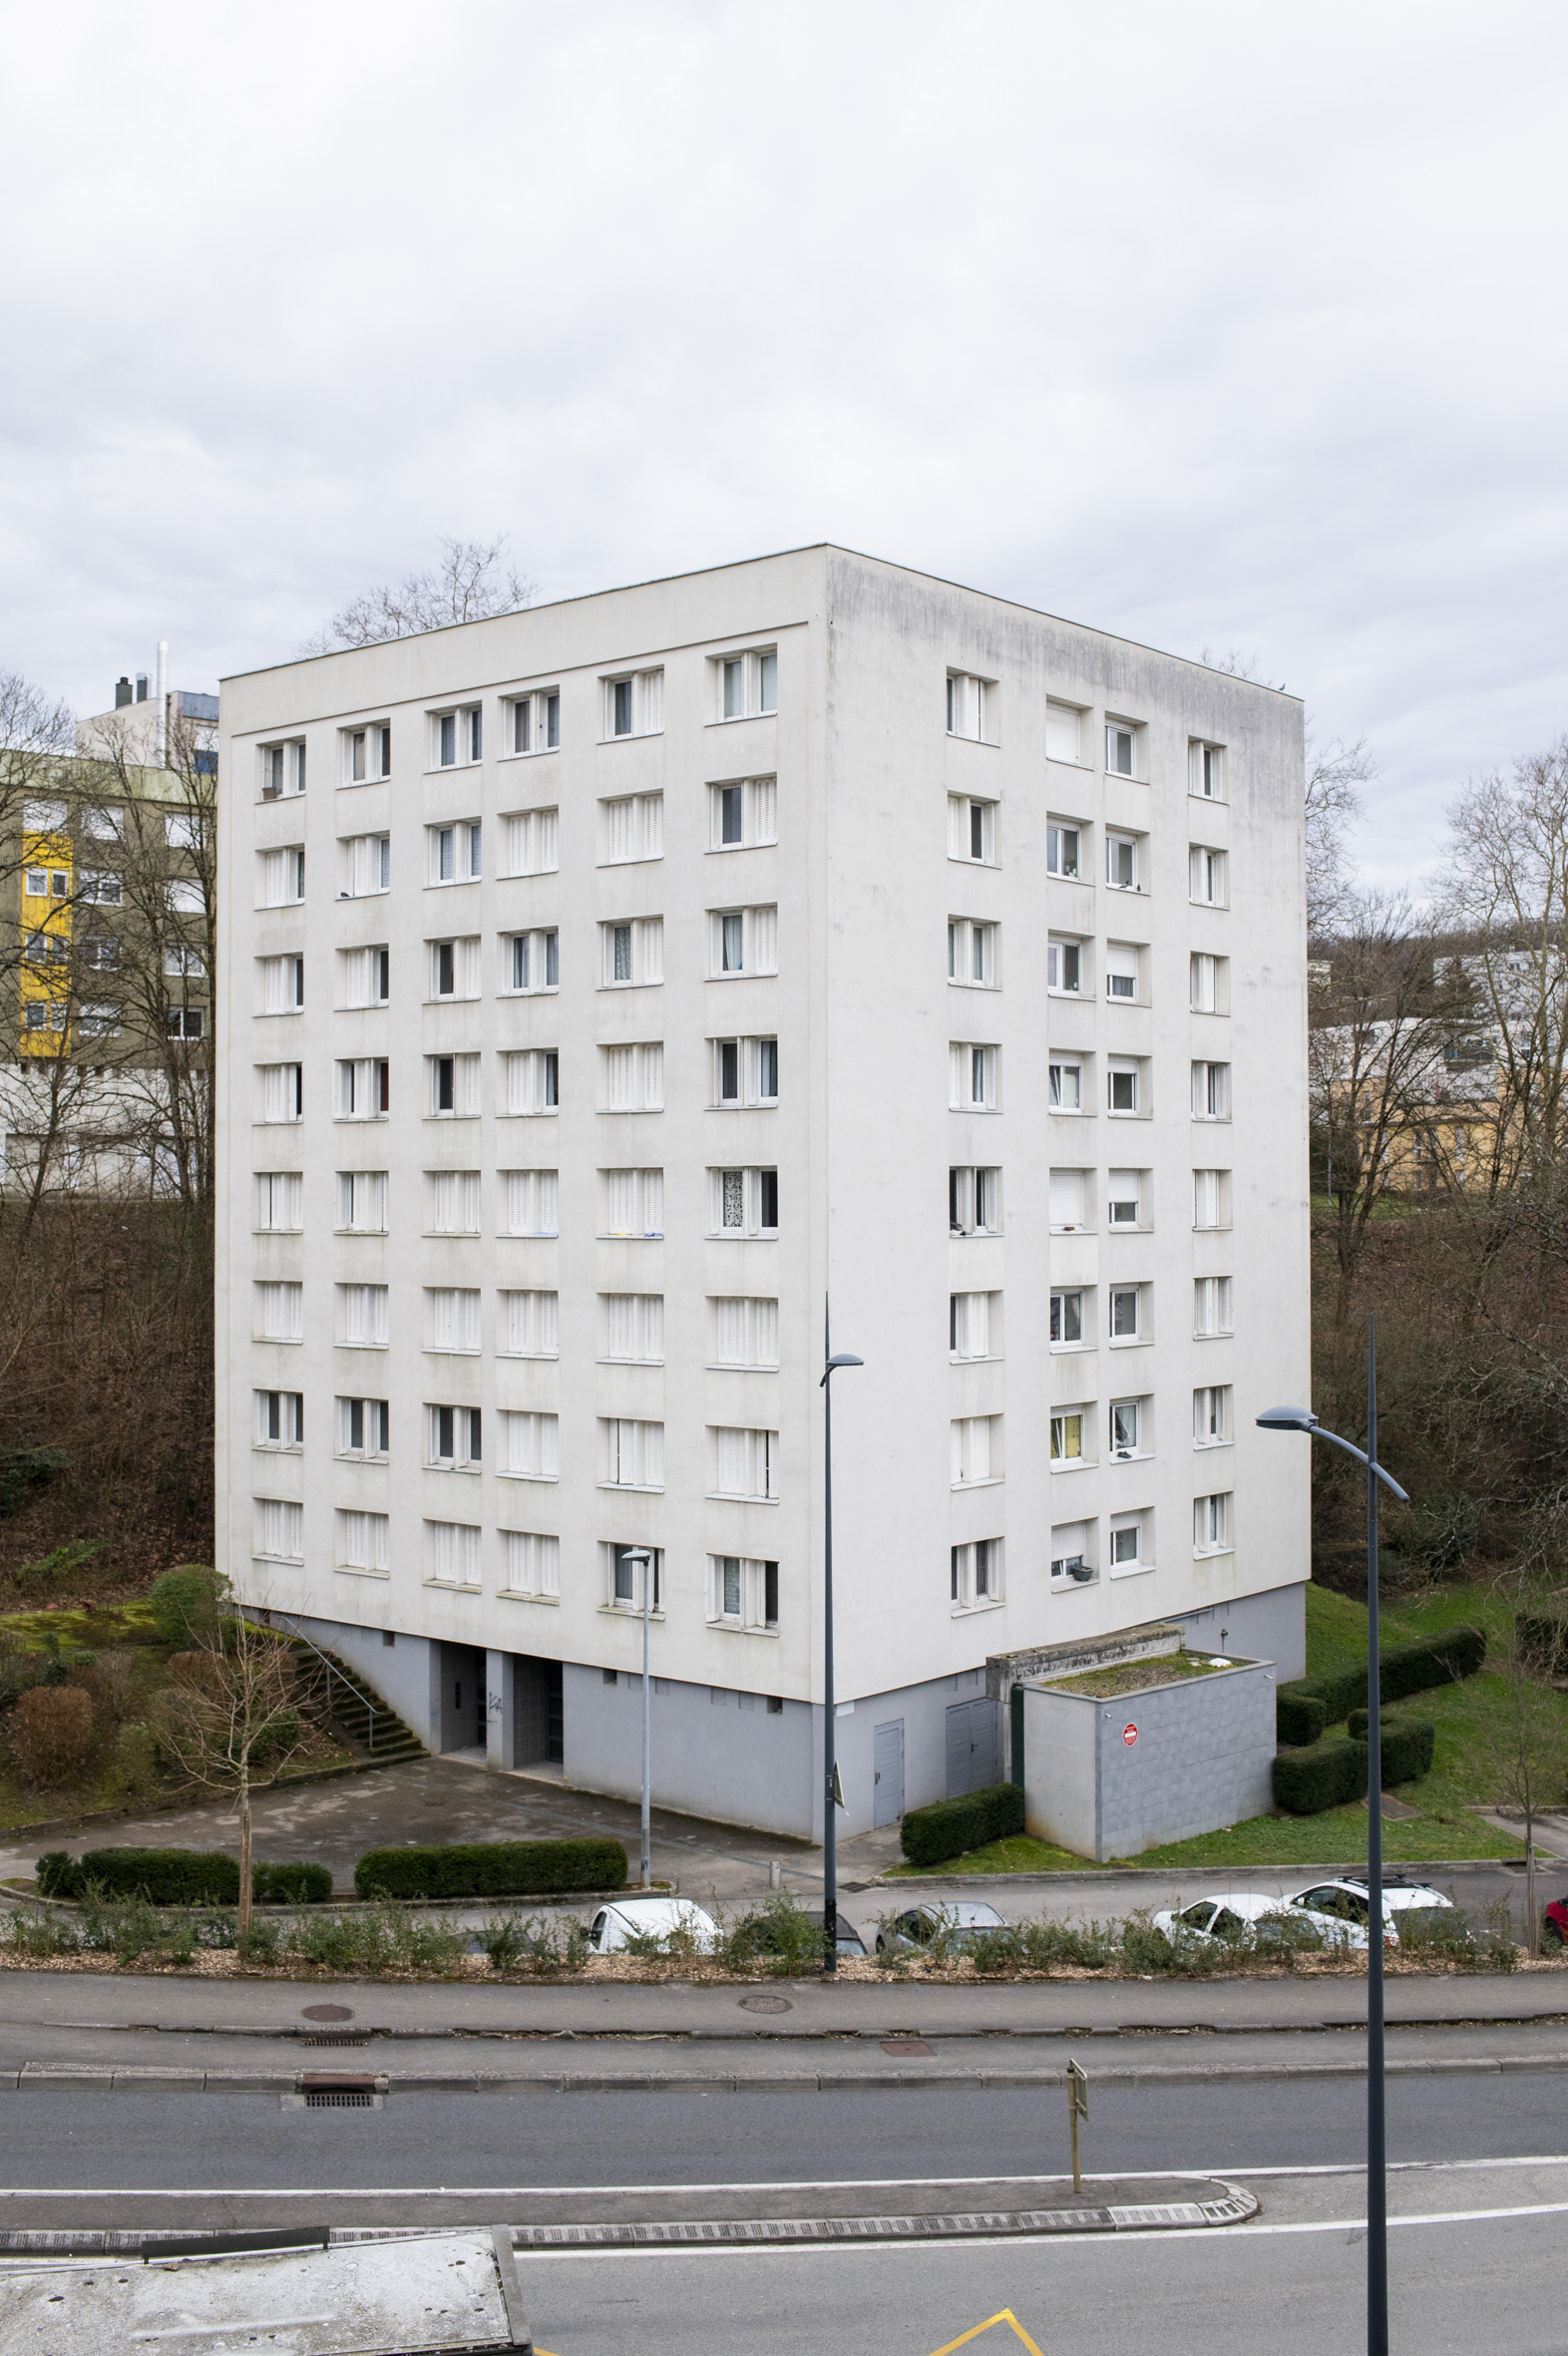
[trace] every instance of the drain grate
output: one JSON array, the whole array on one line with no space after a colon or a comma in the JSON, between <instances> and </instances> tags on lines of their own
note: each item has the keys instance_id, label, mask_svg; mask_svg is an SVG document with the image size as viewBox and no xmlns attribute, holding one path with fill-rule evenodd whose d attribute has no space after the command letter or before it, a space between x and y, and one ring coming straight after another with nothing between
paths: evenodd
<instances>
[{"instance_id":1,"label":"drain grate","mask_svg":"<svg viewBox=\"0 0 1568 2356\"><path fill-rule=\"evenodd\" d=\"M369 2044L368 2033L336 2033L326 2032L299 2036L298 2043L304 2047L316 2049L325 2048L339 2049L350 2048L363 2048Z\"/></svg>"},{"instance_id":2,"label":"drain grate","mask_svg":"<svg viewBox=\"0 0 1568 2356\"><path fill-rule=\"evenodd\" d=\"M358 2089L316 2088L306 2090L304 2100L307 2108L347 2107L375 2108L375 2097L372 2092Z\"/></svg>"}]
</instances>

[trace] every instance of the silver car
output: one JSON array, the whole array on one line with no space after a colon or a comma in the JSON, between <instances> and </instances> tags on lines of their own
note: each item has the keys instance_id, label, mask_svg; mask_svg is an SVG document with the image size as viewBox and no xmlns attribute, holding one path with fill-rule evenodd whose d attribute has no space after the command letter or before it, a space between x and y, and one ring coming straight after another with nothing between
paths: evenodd
<instances>
[{"instance_id":1,"label":"silver car","mask_svg":"<svg viewBox=\"0 0 1568 2356\"><path fill-rule=\"evenodd\" d=\"M875 1950L880 1954L899 1948L921 1949L940 1936L945 1945L962 1947L972 1944L977 1936L1006 1928L1005 1922L995 1909L984 1902L956 1900L927 1902L904 1911L878 1933Z\"/></svg>"}]
</instances>

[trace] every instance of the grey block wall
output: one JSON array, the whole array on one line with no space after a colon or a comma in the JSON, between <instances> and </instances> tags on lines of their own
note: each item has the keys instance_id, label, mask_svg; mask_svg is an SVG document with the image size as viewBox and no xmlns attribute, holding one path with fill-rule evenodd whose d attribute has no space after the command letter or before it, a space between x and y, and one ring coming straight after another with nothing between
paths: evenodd
<instances>
[{"instance_id":1,"label":"grey block wall","mask_svg":"<svg viewBox=\"0 0 1568 2356\"><path fill-rule=\"evenodd\" d=\"M1279 1681L1288 1682L1306 1675L1305 1582L1222 1602L1199 1612L1177 1616L1182 1626L1186 1650L1232 1654L1250 1661L1273 1663Z\"/></svg>"}]
</instances>

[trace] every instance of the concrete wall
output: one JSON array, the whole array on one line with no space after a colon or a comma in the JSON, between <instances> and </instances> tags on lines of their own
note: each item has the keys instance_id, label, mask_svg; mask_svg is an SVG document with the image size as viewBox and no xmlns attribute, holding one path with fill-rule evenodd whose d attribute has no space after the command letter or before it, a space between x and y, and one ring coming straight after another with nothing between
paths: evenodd
<instances>
[{"instance_id":1,"label":"concrete wall","mask_svg":"<svg viewBox=\"0 0 1568 2356\"><path fill-rule=\"evenodd\" d=\"M1186 1649L1272 1662L1279 1682L1289 1682L1306 1675L1305 1582L1239 1597L1181 1616Z\"/></svg>"}]
</instances>

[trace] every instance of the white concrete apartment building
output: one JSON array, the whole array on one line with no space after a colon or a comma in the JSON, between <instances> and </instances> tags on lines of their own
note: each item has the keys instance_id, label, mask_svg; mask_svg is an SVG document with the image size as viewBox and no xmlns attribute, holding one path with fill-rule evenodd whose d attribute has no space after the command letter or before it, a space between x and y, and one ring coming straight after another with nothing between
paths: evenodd
<instances>
[{"instance_id":1,"label":"white concrete apartment building","mask_svg":"<svg viewBox=\"0 0 1568 2356\"><path fill-rule=\"evenodd\" d=\"M640 1588L626 1548L655 1554L653 1780L658 1803L804 1835L820 1829L823 1315L865 1370L837 1377L834 1470L839 1728L847 1831L1007 1770L986 1658L1159 1620L1301 1674L1309 1452L1254 1429L1260 1406L1309 1395L1302 713L1283 693L834 547L817 547L225 679L218 1284L220 1560L237 1590L351 1661L432 1747L625 1795L638 1788Z\"/></svg>"}]
</instances>

